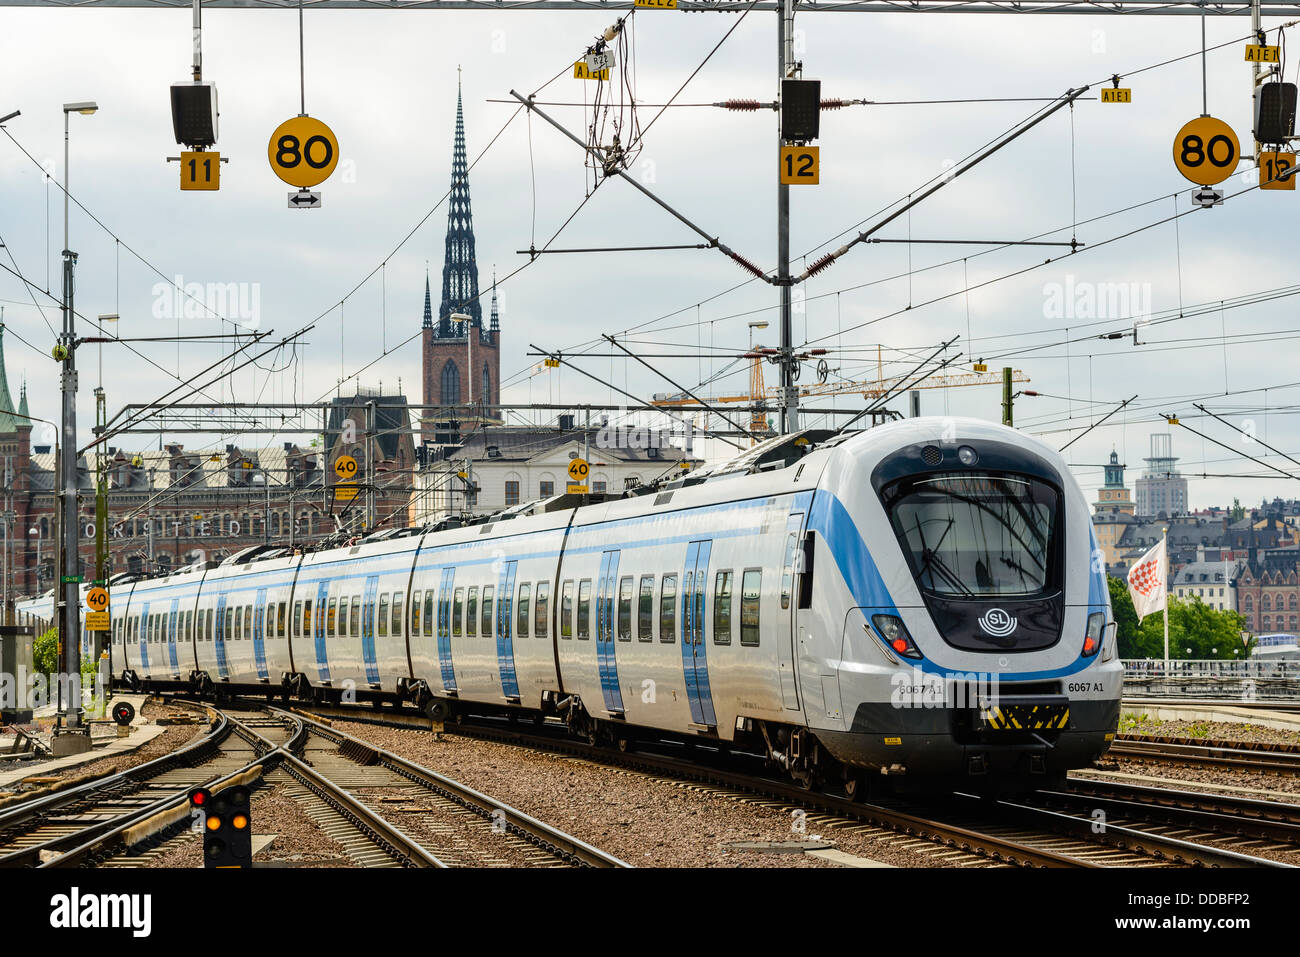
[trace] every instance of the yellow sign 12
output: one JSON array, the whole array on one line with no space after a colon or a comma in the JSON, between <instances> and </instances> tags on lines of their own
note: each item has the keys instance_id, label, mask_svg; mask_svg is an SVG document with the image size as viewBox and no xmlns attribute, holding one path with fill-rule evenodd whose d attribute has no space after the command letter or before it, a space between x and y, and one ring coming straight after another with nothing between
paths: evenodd
<instances>
[{"instance_id":1,"label":"yellow sign 12","mask_svg":"<svg viewBox=\"0 0 1300 957\"><path fill-rule=\"evenodd\" d=\"M1295 190L1295 174L1296 154L1291 152L1261 152L1259 156L1259 167L1260 189L1265 190Z\"/></svg>"},{"instance_id":2,"label":"yellow sign 12","mask_svg":"<svg viewBox=\"0 0 1300 957\"><path fill-rule=\"evenodd\" d=\"M180 190L218 190L220 177L220 154L215 151L182 151L181 156Z\"/></svg>"},{"instance_id":3,"label":"yellow sign 12","mask_svg":"<svg viewBox=\"0 0 1300 957\"><path fill-rule=\"evenodd\" d=\"M268 158L272 169L279 178L290 185L304 189L320 184L332 174L338 162L339 152L337 139L330 128L322 122L307 116L298 116L286 121L276 128L268 144Z\"/></svg>"},{"instance_id":4,"label":"yellow sign 12","mask_svg":"<svg viewBox=\"0 0 1300 957\"><path fill-rule=\"evenodd\" d=\"M779 165L779 180L780 184L799 185L819 185L819 147L811 146L782 146L780 150Z\"/></svg>"}]
</instances>

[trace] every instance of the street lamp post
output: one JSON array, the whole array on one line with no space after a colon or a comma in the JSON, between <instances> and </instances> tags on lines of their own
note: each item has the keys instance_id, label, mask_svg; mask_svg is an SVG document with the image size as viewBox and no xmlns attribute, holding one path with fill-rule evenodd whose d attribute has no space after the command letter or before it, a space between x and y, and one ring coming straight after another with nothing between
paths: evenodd
<instances>
[{"instance_id":1,"label":"street lamp post","mask_svg":"<svg viewBox=\"0 0 1300 957\"><path fill-rule=\"evenodd\" d=\"M38 595L40 591L42 559L42 550L41 548L42 538L39 526L33 526L29 531L29 536L36 536L37 547L36 580L36 588Z\"/></svg>"},{"instance_id":2,"label":"street lamp post","mask_svg":"<svg viewBox=\"0 0 1300 957\"><path fill-rule=\"evenodd\" d=\"M59 482L62 546L63 554L60 587L63 605L60 616L60 641L63 653L61 680L59 684L59 709L56 719L54 750L56 755L79 753L90 750L90 740L83 722L79 690L80 668L80 571L77 510L77 456L75 399L77 388L77 376L75 364L74 273L76 254L71 251L68 235L69 201L69 115L74 112L89 116L98 110L96 102L82 101L63 105L65 124L63 291L62 302L63 330L54 354L63 364L61 385L62 401L62 449Z\"/></svg>"}]
</instances>

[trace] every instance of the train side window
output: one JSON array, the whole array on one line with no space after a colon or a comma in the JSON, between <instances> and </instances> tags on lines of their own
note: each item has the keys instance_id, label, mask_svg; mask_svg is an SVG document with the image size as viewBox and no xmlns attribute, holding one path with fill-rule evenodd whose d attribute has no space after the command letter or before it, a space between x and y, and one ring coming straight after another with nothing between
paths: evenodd
<instances>
[{"instance_id":1,"label":"train side window","mask_svg":"<svg viewBox=\"0 0 1300 957\"><path fill-rule=\"evenodd\" d=\"M278 604L277 625L277 638L285 638L286 632L287 602L281 602Z\"/></svg>"},{"instance_id":2,"label":"train side window","mask_svg":"<svg viewBox=\"0 0 1300 957\"><path fill-rule=\"evenodd\" d=\"M573 635L573 614L574 580L566 580L562 586L560 620L560 637L566 639L571 639Z\"/></svg>"},{"instance_id":3,"label":"train side window","mask_svg":"<svg viewBox=\"0 0 1300 957\"><path fill-rule=\"evenodd\" d=\"M234 640L242 640L244 632L244 617L242 613L243 609L235 609L233 636ZM158 631L155 627L155 633Z\"/></svg>"},{"instance_id":4,"label":"train side window","mask_svg":"<svg viewBox=\"0 0 1300 957\"><path fill-rule=\"evenodd\" d=\"M466 635L474 638L477 634L478 586L471 586L468 591L465 623Z\"/></svg>"},{"instance_id":5,"label":"train side window","mask_svg":"<svg viewBox=\"0 0 1300 957\"><path fill-rule=\"evenodd\" d=\"M481 626L480 630L482 637L491 638L493 633L492 618L494 591L494 586L484 586L482 594L481 614L480 621Z\"/></svg>"},{"instance_id":6,"label":"train side window","mask_svg":"<svg viewBox=\"0 0 1300 957\"><path fill-rule=\"evenodd\" d=\"M361 597L354 595L350 601L350 606L348 612L348 634L352 637L360 637L361 615Z\"/></svg>"},{"instance_id":7,"label":"train side window","mask_svg":"<svg viewBox=\"0 0 1300 957\"><path fill-rule=\"evenodd\" d=\"M299 601L294 603L293 616L292 620L296 624L300 624L304 622L303 611L303 602ZM299 631L295 633L294 637L301 637L303 631Z\"/></svg>"},{"instance_id":8,"label":"train side window","mask_svg":"<svg viewBox=\"0 0 1300 957\"><path fill-rule=\"evenodd\" d=\"M388 619L389 597L389 593L382 593L379 598L378 606L377 629L376 633L378 637L387 637L388 633Z\"/></svg>"},{"instance_id":9,"label":"train side window","mask_svg":"<svg viewBox=\"0 0 1300 957\"><path fill-rule=\"evenodd\" d=\"M632 602L634 586L634 580L632 576L626 576L621 579L619 586L619 597L617 619L617 635L619 641L630 641L632 637Z\"/></svg>"},{"instance_id":10,"label":"train side window","mask_svg":"<svg viewBox=\"0 0 1300 957\"><path fill-rule=\"evenodd\" d=\"M578 597L577 622L577 639L588 639L590 635L590 600L592 585L592 579L584 579L579 582Z\"/></svg>"},{"instance_id":11,"label":"train side window","mask_svg":"<svg viewBox=\"0 0 1300 957\"><path fill-rule=\"evenodd\" d=\"M303 603L302 616L302 637L311 637L313 633L312 630L312 610L313 604L310 600Z\"/></svg>"},{"instance_id":12,"label":"train side window","mask_svg":"<svg viewBox=\"0 0 1300 957\"><path fill-rule=\"evenodd\" d=\"M640 578L639 588L638 611L638 641L652 641L653 621L654 575L645 575Z\"/></svg>"},{"instance_id":13,"label":"train side window","mask_svg":"<svg viewBox=\"0 0 1300 957\"><path fill-rule=\"evenodd\" d=\"M538 582L536 588L536 595L534 615L534 636L541 638L546 638L548 633L549 597L549 582Z\"/></svg>"},{"instance_id":14,"label":"train side window","mask_svg":"<svg viewBox=\"0 0 1300 957\"><path fill-rule=\"evenodd\" d=\"M421 633L420 628L422 593L420 590L413 590L411 598L411 615L410 634L417 637Z\"/></svg>"},{"instance_id":15,"label":"train side window","mask_svg":"<svg viewBox=\"0 0 1300 957\"><path fill-rule=\"evenodd\" d=\"M337 633L337 598L330 598L327 605L326 634L334 637Z\"/></svg>"},{"instance_id":16,"label":"train side window","mask_svg":"<svg viewBox=\"0 0 1300 957\"><path fill-rule=\"evenodd\" d=\"M430 638L434 633L435 621L434 606L435 596L433 590L429 590L425 592L424 607L424 612L423 635Z\"/></svg>"},{"instance_id":17,"label":"train side window","mask_svg":"<svg viewBox=\"0 0 1300 957\"><path fill-rule=\"evenodd\" d=\"M250 639L253 637L252 620L253 609L252 605L246 605L244 611L244 629L246 637Z\"/></svg>"},{"instance_id":18,"label":"train side window","mask_svg":"<svg viewBox=\"0 0 1300 957\"><path fill-rule=\"evenodd\" d=\"M518 590L517 613L517 621L516 632L519 637L529 637L529 612L531 592L531 585L527 583L521 583Z\"/></svg>"},{"instance_id":19,"label":"train side window","mask_svg":"<svg viewBox=\"0 0 1300 957\"><path fill-rule=\"evenodd\" d=\"M761 568L749 568L744 571L742 584L741 607L741 623L740 644L748 646L757 646L760 642L760 625Z\"/></svg>"},{"instance_id":20,"label":"train side window","mask_svg":"<svg viewBox=\"0 0 1300 957\"><path fill-rule=\"evenodd\" d=\"M338 603L337 634L341 637L345 637L349 635L349 616L350 598L346 596L340 598Z\"/></svg>"},{"instance_id":21,"label":"train side window","mask_svg":"<svg viewBox=\"0 0 1300 957\"><path fill-rule=\"evenodd\" d=\"M659 638L661 642L676 642L675 620L677 585L677 574L664 574L662 582L659 618Z\"/></svg>"},{"instance_id":22,"label":"train side window","mask_svg":"<svg viewBox=\"0 0 1300 957\"><path fill-rule=\"evenodd\" d=\"M732 592L734 573L731 569L717 571L715 578L713 629L713 643L718 644L730 644L732 640Z\"/></svg>"},{"instance_id":23,"label":"train side window","mask_svg":"<svg viewBox=\"0 0 1300 957\"><path fill-rule=\"evenodd\" d=\"M404 619L404 592L398 591L393 593L392 606L391 633L393 637L401 637L403 634L402 624Z\"/></svg>"},{"instance_id":24,"label":"train side window","mask_svg":"<svg viewBox=\"0 0 1300 957\"><path fill-rule=\"evenodd\" d=\"M794 558L796 550L796 537L795 533L789 533L787 538L781 583L781 609L788 609L790 605Z\"/></svg>"},{"instance_id":25,"label":"train side window","mask_svg":"<svg viewBox=\"0 0 1300 957\"><path fill-rule=\"evenodd\" d=\"M271 603L266 606L264 614L264 634L266 639L274 639L275 635L275 616L276 608L275 603Z\"/></svg>"},{"instance_id":26,"label":"train side window","mask_svg":"<svg viewBox=\"0 0 1300 957\"><path fill-rule=\"evenodd\" d=\"M464 587L459 587L454 590L451 627L451 635L459 638L462 634L462 620L464 604Z\"/></svg>"},{"instance_id":27,"label":"train side window","mask_svg":"<svg viewBox=\"0 0 1300 957\"><path fill-rule=\"evenodd\" d=\"M226 610L224 626L224 633L226 640L234 640L235 624L236 620L234 608L228 606Z\"/></svg>"}]
</instances>

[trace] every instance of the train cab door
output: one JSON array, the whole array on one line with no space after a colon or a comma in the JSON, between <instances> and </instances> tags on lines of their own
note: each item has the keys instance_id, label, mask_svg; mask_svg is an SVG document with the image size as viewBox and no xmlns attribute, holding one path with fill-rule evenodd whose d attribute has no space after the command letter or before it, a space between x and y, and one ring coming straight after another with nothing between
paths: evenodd
<instances>
[{"instance_id":1,"label":"train cab door","mask_svg":"<svg viewBox=\"0 0 1300 957\"><path fill-rule=\"evenodd\" d=\"M596 645L600 682L605 710L621 715L625 710L619 681L615 648L615 610L620 550L610 550L603 553L597 592L597 624Z\"/></svg>"},{"instance_id":2,"label":"train cab door","mask_svg":"<svg viewBox=\"0 0 1300 957\"><path fill-rule=\"evenodd\" d=\"M219 678L228 679L230 675L226 643L230 636L226 632L228 618L227 613L228 594L222 593L218 598L216 612L214 644Z\"/></svg>"},{"instance_id":3,"label":"train cab door","mask_svg":"<svg viewBox=\"0 0 1300 957\"><path fill-rule=\"evenodd\" d=\"M796 674L796 662L794 650L794 640L799 631L795 585L796 575L800 570L798 566L802 554L799 548L805 513L801 511L794 511L788 516L784 547L780 599L782 627L777 630L778 667L784 707L788 710L798 710L800 706Z\"/></svg>"},{"instance_id":4,"label":"train cab door","mask_svg":"<svg viewBox=\"0 0 1300 957\"><path fill-rule=\"evenodd\" d=\"M179 611L180 599L171 599L166 621L167 631L166 636L168 655L171 671L174 677L179 677L180 668L179 664L177 643L180 636L179 629L182 615Z\"/></svg>"},{"instance_id":5,"label":"train cab door","mask_svg":"<svg viewBox=\"0 0 1300 957\"><path fill-rule=\"evenodd\" d=\"M328 599L329 581L323 580L318 583L317 594L315 600L315 609L312 617L315 657L319 680L327 683L331 681L326 640L326 612ZM373 637L371 645L373 655Z\"/></svg>"},{"instance_id":6,"label":"train cab door","mask_svg":"<svg viewBox=\"0 0 1300 957\"><path fill-rule=\"evenodd\" d=\"M266 661L265 644L265 636L269 619L266 600L267 588L259 588L256 593L253 622L253 645L256 671L260 679L269 681L269 674Z\"/></svg>"},{"instance_id":7,"label":"train cab door","mask_svg":"<svg viewBox=\"0 0 1300 957\"><path fill-rule=\"evenodd\" d=\"M452 602L455 571L455 567L442 569L436 609L436 650L443 690L454 693L458 690L452 657L451 637Z\"/></svg>"},{"instance_id":8,"label":"train cab door","mask_svg":"<svg viewBox=\"0 0 1300 957\"><path fill-rule=\"evenodd\" d=\"M690 542L683 574L682 597L682 647L683 668L688 699L693 724L705 727L717 726L708 674L705 617L707 581L712 542L711 541Z\"/></svg>"}]
</instances>

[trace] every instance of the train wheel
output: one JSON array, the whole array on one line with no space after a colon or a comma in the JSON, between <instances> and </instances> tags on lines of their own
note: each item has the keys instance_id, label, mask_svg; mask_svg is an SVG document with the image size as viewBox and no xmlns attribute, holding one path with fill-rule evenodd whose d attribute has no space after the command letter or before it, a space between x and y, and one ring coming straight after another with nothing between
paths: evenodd
<instances>
[{"instance_id":1,"label":"train wheel","mask_svg":"<svg viewBox=\"0 0 1300 957\"><path fill-rule=\"evenodd\" d=\"M617 751L625 753L632 749L631 748L631 743L629 738L625 736L619 736L616 741Z\"/></svg>"},{"instance_id":2,"label":"train wheel","mask_svg":"<svg viewBox=\"0 0 1300 957\"><path fill-rule=\"evenodd\" d=\"M843 787L846 797L851 801L862 801L865 797L867 788L861 770L845 767L843 774Z\"/></svg>"}]
</instances>

